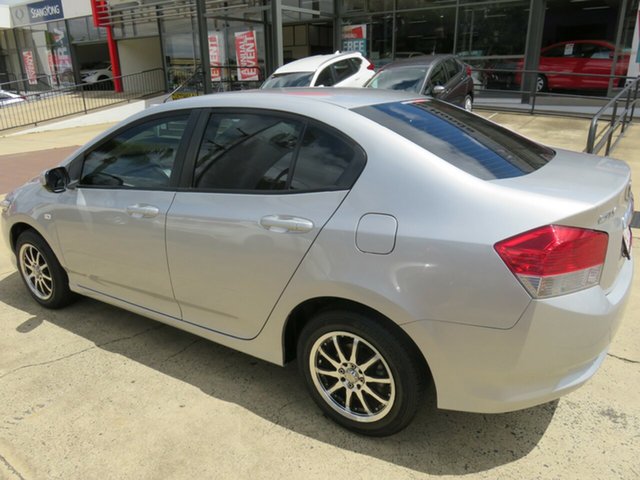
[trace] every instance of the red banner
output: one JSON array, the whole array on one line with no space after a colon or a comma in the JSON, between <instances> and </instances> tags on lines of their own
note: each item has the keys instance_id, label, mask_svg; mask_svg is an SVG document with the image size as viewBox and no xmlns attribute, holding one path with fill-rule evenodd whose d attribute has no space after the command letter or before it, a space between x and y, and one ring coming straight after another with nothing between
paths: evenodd
<instances>
[{"instance_id":1,"label":"red banner","mask_svg":"<svg viewBox=\"0 0 640 480\"><path fill-rule=\"evenodd\" d=\"M37 78L35 65L33 55L33 50L24 50L22 52L23 62L26 75L27 73L28 83L31 85L37 85Z\"/></svg>"},{"instance_id":2,"label":"red banner","mask_svg":"<svg viewBox=\"0 0 640 480\"><path fill-rule=\"evenodd\" d=\"M257 45L255 31L247 31L243 32L235 32L235 44L238 67L238 81L252 81L259 80L259 68L239 68L242 67L258 67L258 58Z\"/></svg>"},{"instance_id":3,"label":"red banner","mask_svg":"<svg viewBox=\"0 0 640 480\"><path fill-rule=\"evenodd\" d=\"M221 54L222 44L219 32L210 32L208 36L209 54L211 81L217 82L221 81L221 69L215 67L219 67L222 63L222 55Z\"/></svg>"}]
</instances>

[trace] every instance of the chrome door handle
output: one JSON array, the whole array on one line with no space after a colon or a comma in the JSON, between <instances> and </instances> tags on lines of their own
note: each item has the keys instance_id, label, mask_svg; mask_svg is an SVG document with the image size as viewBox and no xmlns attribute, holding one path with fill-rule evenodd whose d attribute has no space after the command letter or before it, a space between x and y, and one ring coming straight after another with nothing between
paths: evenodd
<instances>
[{"instance_id":1,"label":"chrome door handle","mask_svg":"<svg viewBox=\"0 0 640 480\"><path fill-rule=\"evenodd\" d=\"M314 225L312 221L304 218L294 217L286 215L268 215L261 218L260 225L267 230L277 233L284 233L288 232L295 233L305 233L310 231L313 229Z\"/></svg>"},{"instance_id":2,"label":"chrome door handle","mask_svg":"<svg viewBox=\"0 0 640 480\"><path fill-rule=\"evenodd\" d=\"M130 216L134 218L152 218L156 217L159 213L159 209L155 206L143 204L137 204L126 207L126 213Z\"/></svg>"}]
</instances>

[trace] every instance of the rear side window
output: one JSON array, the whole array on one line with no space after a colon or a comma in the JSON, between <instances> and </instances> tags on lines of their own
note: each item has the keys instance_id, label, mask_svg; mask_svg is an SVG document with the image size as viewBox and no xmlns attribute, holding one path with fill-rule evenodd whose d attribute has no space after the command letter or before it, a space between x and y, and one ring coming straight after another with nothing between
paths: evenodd
<instances>
[{"instance_id":1,"label":"rear side window","mask_svg":"<svg viewBox=\"0 0 640 480\"><path fill-rule=\"evenodd\" d=\"M314 125L308 125L298 154L291 184L291 189L298 190L342 189L351 187L360 173L364 165L364 155L359 148L336 133Z\"/></svg>"},{"instance_id":2,"label":"rear side window","mask_svg":"<svg viewBox=\"0 0 640 480\"><path fill-rule=\"evenodd\" d=\"M281 190L286 189L293 154L302 129L301 123L274 116L237 113L211 115L198 155L194 176L194 186L199 189L228 190Z\"/></svg>"},{"instance_id":3,"label":"rear side window","mask_svg":"<svg viewBox=\"0 0 640 480\"><path fill-rule=\"evenodd\" d=\"M516 177L530 173L542 167L555 155L554 151L447 103L427 100L407 103L391 103L358 108L355 111L397 133L462 170L479 178L487 180Z\"/></svg>"},{"instance_id":4,"label":"rear side window","mask_svg":"<svg viewBox=\"0 0 640 480\"><path fill-rule=\"evenodd\" d=\"M452 58L445 61L445 66L449 80L450 79L459 74L462 69L461 66L455 59Z\"/></svg>"},{"instance_id":5,"label":"rear side window","mask_svg":"<svg viewBox=\"0 0 640 480\"><path fill-rule=\"evenodd\" d=\"M294 191L298 192L348 189L353 185L364 167L366 158L362 149L349 138L327 126L289 115L282 115L276 112L244 112L222 111L210 115L200 146L193 174L192 186L198 190L237 192Z\"/></svg>"}]
</instances>

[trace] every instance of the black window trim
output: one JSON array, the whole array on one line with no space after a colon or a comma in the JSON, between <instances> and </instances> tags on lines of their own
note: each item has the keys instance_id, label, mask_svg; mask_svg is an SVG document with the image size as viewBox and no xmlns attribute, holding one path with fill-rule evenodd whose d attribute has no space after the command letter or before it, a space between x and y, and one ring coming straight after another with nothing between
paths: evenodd
<instances>
[{"instance_id":1,"label":"black window trim","mask_svg":"<svg viewBox=\"0 0 640 480\"><path fill-rule=\"evenodd\" d=\"M187 149L191 142L194 133L197 114L193 109L177 109L169 111L153 114L143 117L120 127L109 135L81 152L77 157L70 161L67 168L71 176L73 188L110 190L143 191L178 191L182 177ZM130 129L146 123L151 122L165 118L187 115L187 124L183 135L178 147L168 187L134 187L107 185L84 185L80 183L80 179L87 156L121 134Z\"/></svg>"},{"instance_id":2,"label":"black window trim","mask_svg":"<svg viewBox=\"0 0 640 480\"><path fill-rule=\"evenodd\" d=\"M367 159L366 151L352 138L332 126L307 116L273 109L246 107L209 107L200 109L183 164L179 187L176 191L191 193L211 193L237 195L241 194L248 195L298 195L312 193L344 191L351 190L366 167ZM265 115L271 115L286 119L297 121L302 124L301 135L293 151L290 168L291 173L287 181L287 189L279 190L233 189L219 189L197 188L193 185L194 181L193 177L198 154L210 116L215 113L235 113ZM301 148L304 135L310 124L329 131L353 147L355 152L361 157L362 168L349 187L328 187L319 189L299 190L290 190L290 183L294 174L299 152Z\"/></svg>"}]
</instances>

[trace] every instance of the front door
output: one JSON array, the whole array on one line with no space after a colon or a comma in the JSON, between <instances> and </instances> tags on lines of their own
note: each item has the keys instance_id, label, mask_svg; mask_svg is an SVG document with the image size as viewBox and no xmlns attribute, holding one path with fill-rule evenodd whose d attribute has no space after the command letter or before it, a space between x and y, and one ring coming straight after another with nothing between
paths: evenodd
<instances>
[{"instance_id":1,"label":"front door","mask_svg":"<svg viewBox=\"0 0 640 480\"><path fill-rule=\"evenodd\" d=\"M189 114L175 113L127 127L86 152L78 161L82 163L77 174L77 186L63 193L61 199L69 208L61 208L56 223L71 283L80 289L110 297L174 317L180 317L180 312L173 296L166 259L165 240L165 227L166 215L176 193L171 181L177 174L174 169Z\"/></svg>"}]
</instances>

